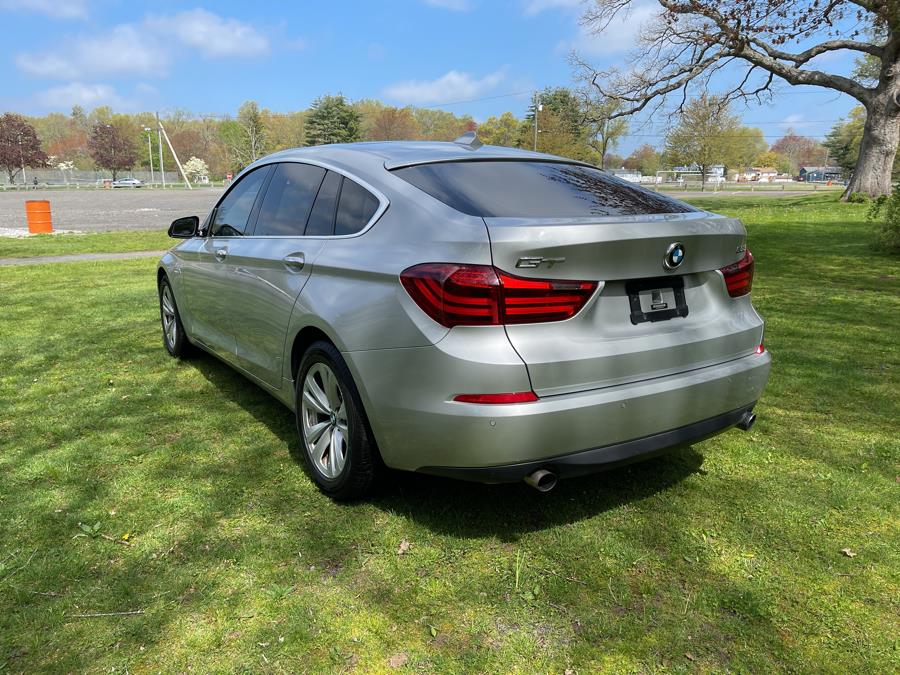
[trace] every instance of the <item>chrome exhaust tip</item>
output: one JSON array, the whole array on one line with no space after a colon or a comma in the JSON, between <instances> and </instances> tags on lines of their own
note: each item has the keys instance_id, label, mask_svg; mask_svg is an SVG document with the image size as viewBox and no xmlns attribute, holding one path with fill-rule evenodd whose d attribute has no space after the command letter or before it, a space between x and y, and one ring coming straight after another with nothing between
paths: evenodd
<instances>
[{"instance_id":1,"label":"chrome exhaust tip","mask_svg":"<svg viewBox=\"0 0 900 675\"><path fill-rule=\"evenodd\" d=\"M557 476L553 473L543 469L539 469L524 477L524 481L529 485L541 492L548 492L556 486L557 482Z\"/></svg>"},{"instance_id":2,"label":"chrome exhaust tip","mask_svg":"<svg viewBox=\"0 0 900 675\"><path fill-rule=\"evenodd\" d=\"M756 421L757 417L752 411L747 411L742 417L740 421L735 425L740 429L744 431L750 431L754 425Z\"/></svg>"}]
</instances>

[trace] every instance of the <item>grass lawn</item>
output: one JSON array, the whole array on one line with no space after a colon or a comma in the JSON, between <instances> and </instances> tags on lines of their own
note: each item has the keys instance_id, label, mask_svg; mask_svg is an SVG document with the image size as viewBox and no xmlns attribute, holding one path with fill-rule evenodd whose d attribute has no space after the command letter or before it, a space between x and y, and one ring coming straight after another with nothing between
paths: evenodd
<instances>
[{"instance_id":1,"label":"grass lawn","mask_svg":"<svg viewBox=\"0 0 900 675\"><path fill-rule=\"evenodd\" d=\"M865 208L817 196L810 198L711 200L712 207L745 218L757 264L754 301L768 321L766 342L776 361L753 432L736 431L627 469L563 483L545 496L523 485L479 486L416 476L398 476L390 490L366 503L338 506L319 494L291 457L297 446L292 417L281 405L209 356L182 363L166 356L159 335L152 260L0 268L0 364L0 671L384 671L396 665L408 671L523 672L789 671L849 673L896 671L900 645L900 262L871 252L872 226L864 221Z\"/></svg>"},{"instance_id":2,"label":"grass lawn","mask_svg":"<svg viewBox=\"0 0 900 675\"><path fill-rule=\"evenodd\" d=\"M0 237L0 258L16 258L38 256L50 256L85 253L103 253L166 250L174 244L174 240L168 237L165 230L158 231L135 231L80 234L35 235L21 238Z\"/></svg>"}]
</instances>

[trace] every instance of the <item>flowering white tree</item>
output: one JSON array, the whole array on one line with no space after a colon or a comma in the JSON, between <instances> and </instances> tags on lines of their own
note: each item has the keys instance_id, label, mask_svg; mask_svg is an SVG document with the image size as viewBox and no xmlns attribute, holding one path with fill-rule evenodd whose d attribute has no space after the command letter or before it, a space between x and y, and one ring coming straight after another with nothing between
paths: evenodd
<instances>
[{"instance_id":1,"label":"flowering white tree","mask_svg":"<svg viewBox=\"0 0 900 675\"><path fill-rule=\"evenodd\" d=\"M203 160L192 155L189 160L183 164L184 171L191 181L196 181L203 177L208 177L209 171L207 163Z\"/></svg>"},{"instance_id":2,"label":"flowering white tree","mask_svg":"<svg viewBox=\"0 0 900 675\"><path fill-rule=\"evenodd\" d=\"M68 185L69 183L69 177L75 169L75 165L73 161L62 161L55 164L56 169L62 173L65 184ZM51 162L52 164L52 157Z\"/></svg>"}]
</instances>

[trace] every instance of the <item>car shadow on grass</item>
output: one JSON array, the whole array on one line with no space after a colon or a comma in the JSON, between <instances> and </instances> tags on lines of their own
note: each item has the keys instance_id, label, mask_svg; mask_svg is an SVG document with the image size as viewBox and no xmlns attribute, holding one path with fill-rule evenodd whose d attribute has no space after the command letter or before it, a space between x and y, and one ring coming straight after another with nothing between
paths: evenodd
<instances>
[{"instance_id":1,"label":"car shadow on grass","mask_svg":"<svg viewBox=\"0 0 900 675\"><path fill-rule=\"evenodd\" d=\"M560 481L552 491L542 494L524 483L487 485L404 472L392 472L384 489L370 500L373 505L390 513L398 513L418 522L436 533L468 538L494 537L503 541L513 541L523 534L578 522L624 505L640 501L671 488L691 475L702 471L703 456L694 448L690 446L676 449L653 459L587 476Z\"/></svg>"},{"instance_id":2,"label":"car shadow on grass","mask_svg":"<svg viewBox=\"0 0 900 675\"><path fill-rule=\"evenodd\" d=\"M495 537L504 540L515 540L522 534L588 519L600 513L647 498L671 488L689 476L702 471L703 456L692 445L675 449L649 460L583 477L561 481L550 493L541 493L523 483L488 485L407 472L386 470L379 489L366 502L386 512L405 515L437 533L469 538ZM236 403L269 429L285 444L299 470L304 470L300 446L291 413L269 394L214 357L203 353L191 360L191 366L217 387L220 394Z\"/></svg>"}]
</instances>

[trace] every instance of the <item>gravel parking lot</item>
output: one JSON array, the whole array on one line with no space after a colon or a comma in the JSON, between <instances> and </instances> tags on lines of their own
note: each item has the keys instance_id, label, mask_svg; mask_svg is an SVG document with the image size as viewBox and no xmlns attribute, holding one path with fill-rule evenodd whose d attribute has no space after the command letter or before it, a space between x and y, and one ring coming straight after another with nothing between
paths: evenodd
<instances>
[{"instance_id":1,"label":"gravel parking lot","mask_svg":"<svg viewBox=\"0 0 900 675\"><path fill-rule=\"evenodd\" d=\"M93 232L120 230L145 230L164 229L177 217L191 215L205 216L222 192L221 188L167 189L130 189L39 190L0 192L0 234L25 230L26 226L24 201L34 199L50 200L54 229Z\"/></svg>"},{"instance_id":2,"label":"gravel parking lot","mask_svg":"<svg viewBox=\"0 0 900 675\"><path fill-rule=\"evenodd\" d=\"M153 230L166 229L174 218L187 215L205 216L222 193L222 188L206 188L190 189L109 189L2 191L0 195L0 236L21 236L27 233L24 201L32 199L45 199L50 200L54 229L60 231L97 232L119 230ZM671 192L674 197L689 200L694 197L751 197L750 191L688 192ZM791 191L759 191L751 195L777 198L802 196L811 192Z\"/></svg>"}]
</instances>

